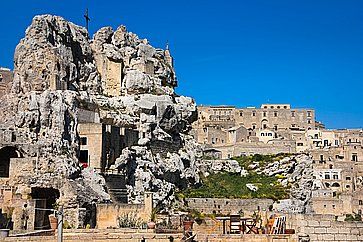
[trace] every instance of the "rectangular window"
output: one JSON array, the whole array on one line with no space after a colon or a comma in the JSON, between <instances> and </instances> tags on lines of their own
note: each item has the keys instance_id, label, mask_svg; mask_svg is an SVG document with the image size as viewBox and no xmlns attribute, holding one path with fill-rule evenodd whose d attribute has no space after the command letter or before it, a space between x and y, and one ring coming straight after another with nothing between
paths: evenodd
<instances>
[{"instance_id":1,"label":"rectangular window","mask_svg":"<svg viewBox=\"0 0 363 242\"><path fill-rule=\"evenodd\" d=\"M266 112L263 112L263 116L266 117Z\"/></svg>"},{"instance_id":2,"label":"rectangular window","mask_svg":"<svg viewBox=\"0 0 363 242\"><path fill-rule=\"evenodd\" d=\"M274 112L274 117L277 117L278 115L278 113L276 112Z\"/></svg>"},{"instance_id":3,"label":"rectangular window","mask_svg":"<svg viewBox=\"0 0 363 242\"><path fill-rule=\"evenodd\" d=\"M309 110L307 113L308 118L309 117L311 117L311 112Z\"/></svg>"},{"instance_id":4,"label":"rectangular window","mask_svg":"<svg viewBox=\"0 0 363 242\"><path fill-rule=\"evenodd\" d=\"M80 145L87 145L87 137L80 137Z\"/></svg>"},{"instance_id":5,"label":"rectangular window","mask_svg":"<svg viewBox=\"0 0 363 242\"><path fill-rule=\"evenodd\" d=\"M291 114L292 117L295 117L295 111L292 111Z\"/></svg>"},{"instance_id":6,"label":"rectangular window","mask_svg":"<svg viewBox=\"0 0 363 242\"><path fill-rule=\"evenodd\" d=\"M254 110L252 113L252 116L256 116L256 112Z\"/></svg>"},{"instance_id":7,"label":"rectangular window","mask_svg":"<svg viewBox=\"0 0 363 242\"><path fill-rule=\"evenodd\" d=\"M358 161L358 157L356 153L354 154L352 154L352 161L356 161L354 162Z\"/></svg>"}]
</instances>

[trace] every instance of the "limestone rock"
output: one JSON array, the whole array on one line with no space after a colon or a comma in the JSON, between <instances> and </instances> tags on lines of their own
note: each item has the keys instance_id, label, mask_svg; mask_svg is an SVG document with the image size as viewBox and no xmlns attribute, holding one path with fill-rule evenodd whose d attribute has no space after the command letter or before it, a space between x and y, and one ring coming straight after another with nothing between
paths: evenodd
<instances>
[{"instance_id":1,"label":"limestone rock","mask_svg":"<svg viewBox=\"0 0 363 242\"><path fill-rule=\"evenodd\" d=\"M169 51L154 48L147 41L130 32L122 25L114 32L111 27L100 28L90 40L86 29L69 22L60 17L48 15L42 15L35 17L16 49L14 60L15 65L12 92L2 102L0 109L0 148L11 142L21 153L25 161L23 166L18 168L22 172L14 176L9 184L21 191L34 187L51 187L59 190L61 203L70 209L76 209L78 205L93 202L106 202L111 198L106 192L104 179L92 169L83 169L79 164L80 142L79 126L82 122L99 123L121 129L125 132L125 144L108 153L104 167L96 167L106 170L113 168L127 175L126 183L129 193L129 202L138 203L142 202L144 191L155 191L155 202L166 209L173 203L175 190L182 189L199 182L199 171L198 160L201 155L200 148L188 133L192 122L196 120L196 107L192 98L175 95L174 89L177 83ZM117 153L113 163L108 163L111 156ZM15 136L13 141L1 138Z\"/></svg>"}]
</instances>

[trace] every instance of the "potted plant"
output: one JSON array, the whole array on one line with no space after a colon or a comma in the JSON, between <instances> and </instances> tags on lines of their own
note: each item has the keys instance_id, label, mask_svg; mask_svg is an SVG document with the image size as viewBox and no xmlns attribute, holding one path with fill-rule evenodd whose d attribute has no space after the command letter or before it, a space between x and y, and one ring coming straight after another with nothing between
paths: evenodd
<instances>
[{"instance_id":1,"label":"potted plant","mask_svg":"<svg viewBox=\"0 0 363 242\"><path fill-rule=\"evenodd\" d=\"M194 221L191 215L188 215L184 217L183 223L184 231L191 231L193 227Z\"/></svg>"},{"instance_id":2,"label":"potted plant","mask_svg":"<svg viewBox=\"0 0 363 242\"><path fill-rule=\"evenodd\" d=\"M55 214L56 213L52 213L48 215L49 220L51 229L54 230L56 230L58 225L58 220Z\"/></svg>"},{"instance_id":3,"label":"potted plant","mask_svg":"<svg viewBox=\"0 0 363 242\"><path fill-rule=\"evenodd\" d=\"M155 207L154 209L152 209L150 216L150 220L147 224L148 229L155 229L156 225L155 221L156 219L157 211Z\"/></svg>"},{"instance_id":4,"label":"potted plant","mask_svg":"<svg viewBox=\"0 0 363 242\"><path fill-rule=\"evenodd\" d=\"M6 208L6 213L0 214L2 215L0 219L0 238L3 238L8 237L9 233L12 223L12 216L14 208Z\"/></svg>"}]
</instances>

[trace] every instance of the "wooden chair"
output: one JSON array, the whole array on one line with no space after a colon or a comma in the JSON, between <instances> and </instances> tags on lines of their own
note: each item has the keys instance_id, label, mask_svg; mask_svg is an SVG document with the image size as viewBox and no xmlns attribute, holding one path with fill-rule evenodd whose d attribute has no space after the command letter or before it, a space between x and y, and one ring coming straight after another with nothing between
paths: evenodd
<instances>
[{"instance_id":1,"label":"wooden chair","mask_svg":"<svg viewBox=\"0 0 363 242\"><path fill-rule=\"evenodd\" d=\"M246 234L252 234L250 233L258 234L258 230L256 226L257 222L255 219L249 219L251 220L247 220L246 223Z\"/></svg>"},{"instance_id":2,"label":"wooden chair","mask_svg":"<svg viewBox=\"0 0 363 242\"><path fill-rule=\"evenodd\" d=\"M235 233L240 234L241 232L241 219L240 215L230 215L230 232L231 234Z\"/></svg>"}]
</instances>

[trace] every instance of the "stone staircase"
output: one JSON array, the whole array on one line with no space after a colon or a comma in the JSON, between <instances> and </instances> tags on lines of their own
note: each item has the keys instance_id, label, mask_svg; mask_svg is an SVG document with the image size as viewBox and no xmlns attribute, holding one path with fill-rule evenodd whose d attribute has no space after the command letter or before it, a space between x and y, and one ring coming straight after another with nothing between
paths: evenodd
<instances>
[{"instance_id":1,"label":"stone staircase","mask_svg":"<svg viewBox=\"0 0 363 242\"><path fill-rule=\"evenodd\" d=\"M125 175L121 174L106 174L108 173L104 174L103 175L105 179L107 188L113 202L118 203L128 203L127 194L126 184L125 179Z\"/></svg>"}]
</instances>

